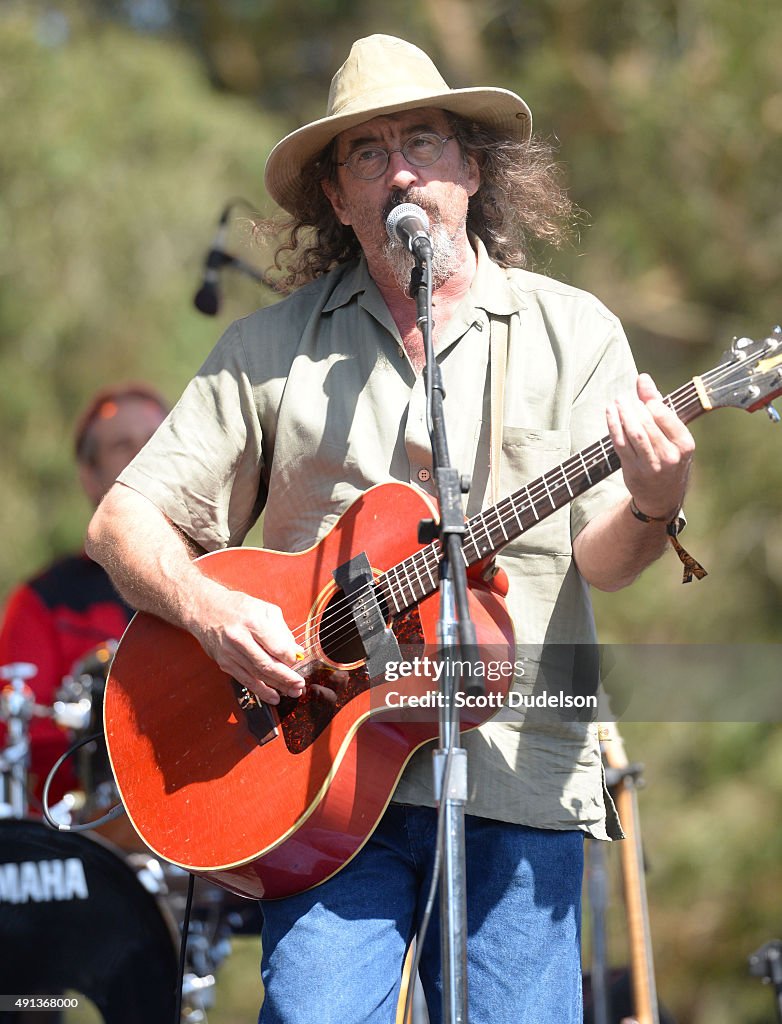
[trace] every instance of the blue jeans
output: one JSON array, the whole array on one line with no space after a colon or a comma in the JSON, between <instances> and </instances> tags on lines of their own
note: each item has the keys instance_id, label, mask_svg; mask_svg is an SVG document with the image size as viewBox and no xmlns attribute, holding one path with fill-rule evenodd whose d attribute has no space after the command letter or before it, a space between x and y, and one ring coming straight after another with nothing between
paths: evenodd
<instances>
[{"instance_id":1,"label":"blue jeans","mask_svg":"<svg viewBox=\"0 0 782 1024\"><path fill-rule=\"evenodd\" d=\"M436 811L428 808L391 804L370 840L342 871L315 889L283 900L263 902L262 973L266 994L258 1024L394 1024L404 956L420 922L431 875L436 829ZM542 830L466 816L469 1024L581 1024L580 906L583 859L583 833ZM441 1022L441 981L438 906L434 908L419 969L432 1024Z\"/></svg>"}]
</instances>

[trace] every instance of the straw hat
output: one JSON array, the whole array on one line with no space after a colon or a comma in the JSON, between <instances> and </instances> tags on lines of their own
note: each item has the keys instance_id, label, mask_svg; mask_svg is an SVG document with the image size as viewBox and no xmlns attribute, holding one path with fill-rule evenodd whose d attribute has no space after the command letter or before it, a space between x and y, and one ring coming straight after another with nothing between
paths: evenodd
<instances>
[{"instance_id":1,"label":"straw hat","mask_svg":"<svg viewBox=\"0 0 782 1024\"><path fill-rule=\"evenodd\" d=\"M434 107L450 111L505 133L523 142L530 137L532 118L528 106L519 96L507 90L491 87L450 89L427 54L412 44L394 37L378 34L355 41L346 61L334 76L329 94L326 116L294 131L275 146L266 163L265 182L268 193L284 209L295 215L300 186L299 178L302 167L339 133L380 115L421 107Z\"/></svg>"}]
</instances>

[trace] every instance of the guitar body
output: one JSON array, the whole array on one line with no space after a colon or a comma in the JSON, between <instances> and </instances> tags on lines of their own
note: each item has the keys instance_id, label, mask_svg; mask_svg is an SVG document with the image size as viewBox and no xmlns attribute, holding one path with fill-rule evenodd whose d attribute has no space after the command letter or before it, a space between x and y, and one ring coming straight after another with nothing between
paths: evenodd
<instances>
[{"instance_id":1,"label":"guitar body","mask_svg":"<svg viewBox=\"0 0 782 1024\"><path fill-rule=\"evenodd\" d=\"M276 898L308 889L334 874L362 847L379 820L408 759L419 746L438 735L438 707L399 708L399 693L425 695L438 689L431 669L389 682L382 673L370 679L352 615L344 616L345 599L331 572L364 551L376 578L416 552L417 522L433 516L434 508L424 494L404 484L382 484L362 494L318 545L295 555L241 547L210 553L197 561L202 572L228 587L277 604L308 655L299 666L308 683L301 699L283 698L275 708L242 699L241 688L215 665L191 635L143 612L134 617L117 650L106 685L104 708L106 740L120 796L139 835L158 855L242 896ZM504 574L488 583L472 572L469 596L481 659L514 662L512 625L502 600ZM436 655L437 592L398 613L382 608L405 659ZM475 727L494 713L511 680L485 683L492 705L462 710L462 729ZM344 622L350 635L326 627Z\"/></svg>"}]
</instances>

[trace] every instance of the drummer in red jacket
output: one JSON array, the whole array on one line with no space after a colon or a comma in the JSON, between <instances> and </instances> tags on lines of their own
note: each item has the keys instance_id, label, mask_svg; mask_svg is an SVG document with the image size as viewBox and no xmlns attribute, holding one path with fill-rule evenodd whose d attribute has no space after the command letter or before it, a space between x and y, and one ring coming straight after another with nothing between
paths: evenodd
<instances>
[{"instance_id":1,"label":"drummer in red jacket","mask_svg":"<svg viewBox=\"0 0 782 1024\"><path fill-rule=\"evenodd\" d=\"M81 552L65 556L13 590L9 595L0 629L0 665L18 662L31 663L38 671L29 681L37 703L51 706L64 678L85 663L84 659L122 635L133 611L117 594L103 568ZM167 415L168 405L159 393L147 385L134 383L103 389L95 395L78 420L75 432L75 455L82 489L95 507L121 471L144 445ZM34 811L49 769L68 745L68 736L51 718L35 717L31 723L31 784L29 788ZM59 773L50 793L50 801L58 800L65 791L79 786L68 764ZM0 722L0 747L5 740L5 725Z\"/></svg>"}]
</instances>

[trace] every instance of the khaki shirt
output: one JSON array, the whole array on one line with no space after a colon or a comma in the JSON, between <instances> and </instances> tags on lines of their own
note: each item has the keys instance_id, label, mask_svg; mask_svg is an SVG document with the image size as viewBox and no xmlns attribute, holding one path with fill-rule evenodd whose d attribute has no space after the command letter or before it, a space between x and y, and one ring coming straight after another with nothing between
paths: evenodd
<instances>
[{"instance_id":1,"label":"khaki shirt","mask_svg":"<svg viewBox=\"0 0 782 1024\"><path fill-rule=\"evenodd\" d=\"M406 481L433 494L432 465L426 424L424 383L410 365L394 322L363 261L337 268L278 304L231 325L160 429L119 480L148 497L167 517L207 550L240 544L265 505L264 546L281 551L305 550L323 535L352 501L369 486L389 480ZM452 464L474 479L465 510L471 515L490 504L489 342L492 317L507 322L507 366L499 489L501 496L525 484L605 435L605 402L634 388L635 367L619 321L593 296L542 276L495 266L477 239L478 267L470 291L439 335L437 356L445 387L445 413ZM569 711L503 711L501 717L462 737L469 754L469 814L552 829L578 828L603 838L617 833L613 808L604 791L596 728ZM524 675L513 684L527 694L564 689L595 690L594 671L589 663L595 637L588 589L572 561L572 540L588 521L627 495L618 474L595 486L508 545L497 558L510 580L508 603L525 662ZM395 800L432 806L431 755L428 745L414 755L396 789Z\"/></svg>"}]
</instances>

